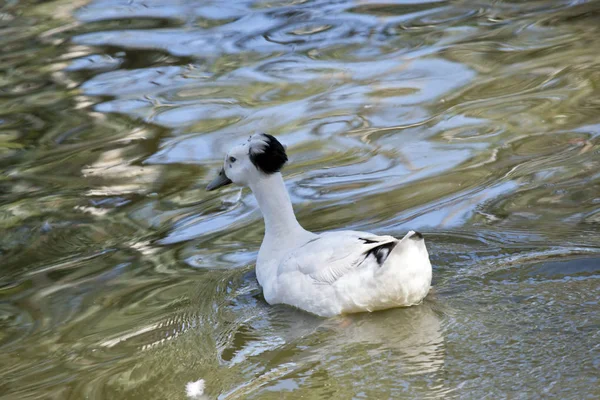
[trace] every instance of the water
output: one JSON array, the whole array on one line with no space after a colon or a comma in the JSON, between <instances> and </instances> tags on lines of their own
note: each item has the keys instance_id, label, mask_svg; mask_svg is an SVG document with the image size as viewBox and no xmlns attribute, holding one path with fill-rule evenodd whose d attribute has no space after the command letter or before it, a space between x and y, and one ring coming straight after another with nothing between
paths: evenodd
<instances>
[{"instance_id":1,"label":"water","mask_svg":"<svg viewBox=\"0 0 600 400\"><path fill-rule=\"evenodd\" d=\"M196 0L131 0L53 1L9 0L0 4L0 229L0 399L184 399L186 382L205 379L208 399L332 398L600 398L600 288L600 137L600 2L568 1L273 1L213 3ZM252 194L233 187L209 194L204 190L229 146L258 131L268 131L287 144L291 161L284 173L299 220L310 230L350 228L402 236L410 227L425 233L434 267L434 288L422 306L327 320L263 302L252 268L264 229Z\"/></svg>"}]
</instances>

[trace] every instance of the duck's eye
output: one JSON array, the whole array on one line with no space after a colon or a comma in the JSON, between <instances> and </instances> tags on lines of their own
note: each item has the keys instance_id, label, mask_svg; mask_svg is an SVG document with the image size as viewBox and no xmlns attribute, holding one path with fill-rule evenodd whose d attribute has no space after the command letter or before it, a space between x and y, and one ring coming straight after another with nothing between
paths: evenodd
<instances>
[{"instance_id":1,"label":"duck's eye","mask_svg":"<svg viewBox=\"0 0 600 400\"><path fill-rule=\"evenodd\" d=\"M229 162L230 162L232 163L236 161L236 158L232 156L230 157L229 158Z\"/></svg>"}]
</instances>

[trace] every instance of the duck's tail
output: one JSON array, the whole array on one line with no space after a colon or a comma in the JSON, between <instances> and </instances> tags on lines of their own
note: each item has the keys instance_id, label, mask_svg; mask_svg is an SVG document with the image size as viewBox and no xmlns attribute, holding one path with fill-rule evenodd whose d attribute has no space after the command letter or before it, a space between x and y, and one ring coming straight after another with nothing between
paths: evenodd
<instances>
[{"instance_id":1,"label":"duck's tail","mask_svg":"<svg viewBox=\"0 0 600 400\"><path fill-rule=\"evenodd\" d=\"M405 293L406 297L402 302L406 305L419 303L427 294L431 285L432 269L423 235L421 233L411 230L398 242L389 255L382 269L382 278L388 281L393 281L398 285L399 292Z\"/></svg>"}]
</instances>

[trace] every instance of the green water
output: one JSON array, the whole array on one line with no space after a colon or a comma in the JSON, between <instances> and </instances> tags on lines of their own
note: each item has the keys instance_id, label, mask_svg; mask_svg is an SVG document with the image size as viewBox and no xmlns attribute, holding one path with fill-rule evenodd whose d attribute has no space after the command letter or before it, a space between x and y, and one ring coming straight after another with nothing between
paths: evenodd
<instances>
[{"instance_id":1,"label":"green water","mask_svg":"<svg viewBox=\"0 0 600 400\"><path fill-rule=\"evenodd\" d=\"M544 398L600 398L600 1L567 1L250 1L152 0L32 1L6 0L0 7L0 399L185 399L185 383L204 378L207 398L229 399ZM264 226L251 192L233 187L209 193L204 190L229 146L261 130L275 135L288 146L290 161L284 172L299 221L310 230L349 228L402 236L409 228L424 232L434 268L434 288L422 306L327 320L263 302L253 269Z\"/></svg>"}]
</instances>

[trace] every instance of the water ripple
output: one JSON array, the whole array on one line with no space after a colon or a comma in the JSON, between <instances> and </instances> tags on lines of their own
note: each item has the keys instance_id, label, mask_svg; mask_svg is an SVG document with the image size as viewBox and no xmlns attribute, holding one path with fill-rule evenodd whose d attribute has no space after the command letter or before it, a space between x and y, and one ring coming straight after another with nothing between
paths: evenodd
<instances>
[{"instance_id":1,"label":"water ripple","mask_svg":"<svg viewBox=\"0 0 600 400\"><path fill-rule=\"evenodd\" d=\"M233 3L150 0L69 1L0 4L0 192L0 259L0 393L7 398L185 398L185 383L203 379L210 398L375 398L594 397L597 377L599 172L600 145L597 1L459 2L421 0L368 2L336 1L240 1ZM420 307L324 320L285 307L266 305L252 269L263 232L256 201L249 191L231 187L217 193L204 191L230 145L259 130L275 134L288 146L290 162L283 173L299 220L311 230L351 228L398 235L415 228L425 234L434 267L434 289Z\"/></svg>"}]
</instances>

